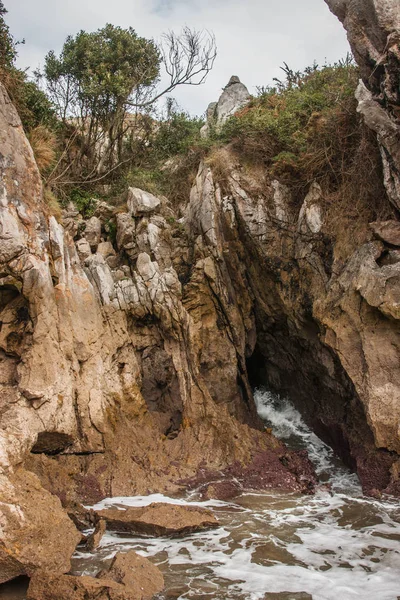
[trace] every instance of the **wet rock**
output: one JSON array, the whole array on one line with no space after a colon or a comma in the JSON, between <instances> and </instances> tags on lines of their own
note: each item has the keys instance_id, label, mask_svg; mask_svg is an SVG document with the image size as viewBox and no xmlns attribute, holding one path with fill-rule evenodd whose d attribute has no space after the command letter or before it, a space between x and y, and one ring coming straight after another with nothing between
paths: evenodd
<instances>
[{"instance_id":1,"label":"wet rock","mask_svg":"<svg viewBox=\"0 0 400 600\"><path fill-rule=\"evenodd\" d=\"M197 507L176 505L165 503L153 503L148 506L139 508L126 508L122 510L115 508L105 509L107 510L96 511L98 516L106 521L108 529L115 531L128 532L142 535L161 536L179 536L211 528L218 527L218 522L211 511Z\"/></svg>"},{"instance_id":2,"label":"wet rock","mask_svg":"<svg viewBox=\"0 0 400 600\"><path fill-rule=\"evenodd\" d=\"M128 197L127 201L128 209L130 213L133 217L137 217L145 215L152 213L157 210L161 203L160 199L159 199L152 194L143 190L136 188L131 187L128 191Z\"/></svg>"},{"instance_id":3,"label":"wet rock","mask_svg":"<svg viewBox=\"0 0 400 600\"><path fill-rule=\"evenodd\" d=\"M117 553L112 562L109 569L97 575L101 579L105 578L113 580L120 584L122 584L128 588L133 598L146 600L151 598L156 594L162 591L164 587L164 579L160 570L152 563L147 559L132 551L125 553Z\"/></svg>"},{"instance_id":4,"label":"wet rock","mask_svg":"<svg viewBox=\"0 0 400 600\"><path fill-rule=\"evenodd\" d=\"M85 549L90 552L98 547L106 531L106 522L101 518L97 523L95 529L93 533L89 535L85 542Z\"/></svg>"},{"instance_id":5,"label":"wet rock","mask_svg":"<svg viewBox=\"0 0 400 600\"><path fill-rule=\"evenodd\" d=\"M55 575L49 572L39 572L32 577L29 586L27 596L27 600L142 600L142 596L138 596L133 594L130 589L114 581L106 579L98 579L88 576Z\"/></svg>"}]
</instances>

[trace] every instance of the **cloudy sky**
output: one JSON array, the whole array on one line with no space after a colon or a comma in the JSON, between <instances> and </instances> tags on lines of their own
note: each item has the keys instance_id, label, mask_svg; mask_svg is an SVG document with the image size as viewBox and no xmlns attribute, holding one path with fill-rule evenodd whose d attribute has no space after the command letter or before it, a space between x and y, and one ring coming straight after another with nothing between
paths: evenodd
<instances>
[{"instance_id":1,"label":"cloudy sky","mask_svg":"<svg viewBox=\"0 0 400 600\"><path fill-rule=\"evenodd\" d=\"M124 27L131 26L142 36L159 40L162 33L170 30L179 31L184 24L196 29L207 29L215 33L218 47L218 57L214 68L203 87L182 87L173 94L182 107L193 114L202 114L210 102L218 99L222 88L233 74L238 75L253 94L256 86L271 83L274 76L280 76L279 68L285 60L292 69L302 68L314 62L333 61L345 56L349 49L343 28L321 0L3 0L9 12L7 20L12 32L17 39L25 38L25 45L19 47L19 66L34 68L43 63L44 56L51 48L59 52L67 35L76 33L81 29L92 31L101 27L107 22Z\"/></svg>"}]
</instances>

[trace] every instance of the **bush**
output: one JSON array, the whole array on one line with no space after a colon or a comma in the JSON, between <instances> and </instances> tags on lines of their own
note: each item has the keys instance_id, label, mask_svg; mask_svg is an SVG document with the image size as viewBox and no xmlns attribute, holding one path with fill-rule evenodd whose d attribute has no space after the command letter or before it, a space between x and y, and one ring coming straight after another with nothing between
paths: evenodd
<instances>
[{"instance_id":1,"label":"bush","mask_svg":"<svg viewBox=\"0 0 400 600\"><path fill-rule=\"evenodd\" d=\"M165 120L160 123L153 140L152 149L158 159L167 159L173 156L187 152L189 148L199 141L200 137L200 129L205 122L197 117L190 117L186 112L172 111L170 115Z\"/></svg>"},{"instance_id":2,"label":"bush","mask_svg":"<svg viewBox=\"0 0 400 600\"><path fill-rule=\"evenodd\" d=\"M241 153L254 160L261 161L282 175L287 164L287 170L297 177L304 158L313 148L314 143L313 136L317 136L321 141L327 134L326 124L333 123L343 125L343 129L337 130L336 136L341 135L346 138L347 117L354 124L356 102L354 98L354 93L358 80L358 70L350 59L331 65L326 65L320 69L316 64L302 72L294 73L285 65L286 80L282 82L277 80L277 86L273 88L263 88L258 98L253 100L226 123L220 135L220 139L225 142L232 141L235 148ZM332 132L328 126L330 136Z\"/></svg>"},{"instance_id":3,"label":"bush","mask_svg":"<svg viewBox=\"0 0 400 600\"><path fill-rule=\"evenodd\" d=\"M93 214L96 208L97 202L97 198L89 191L76 188L70 191L68 199L73 202L78 210L86 220L87 219L94 215Z\"/></svg>"}]
</instances>

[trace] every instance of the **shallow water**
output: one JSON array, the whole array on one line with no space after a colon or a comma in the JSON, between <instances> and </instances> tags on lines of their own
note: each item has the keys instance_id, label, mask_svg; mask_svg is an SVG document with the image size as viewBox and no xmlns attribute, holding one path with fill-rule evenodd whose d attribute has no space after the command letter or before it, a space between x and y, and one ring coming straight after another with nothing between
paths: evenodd
<instances>
[{"instance_id":1,"label":"shallow water","mask_svg":"<svg viewBox=\"0 0 400 600\"><path fill-rule=\"evenodd\" d=\"M141 506L157 501L213 507L221 523L220 528L174 540L132 537L110 533L105 534L99 549L93 554L77 553L74 559L75 573L95 574L117 551L133 549L157 564L164 573L166 588L159 599L197 599L201 598L257 600L262 599L298 600L302 599L325 600L396 600L400 595L400 504L394 501L364 498L356 476L350 473L333 454L331 450L309 430L291 404L265 391L257 391L255 397L260 415L291 448L307 448L321 481L328 484L313 496L247 492L232 502L213 501L195 502L195 496L179 500L157 495L145 497L107 499L94 507L101 508L114 505Z\"/></svg>"}]
</instances>

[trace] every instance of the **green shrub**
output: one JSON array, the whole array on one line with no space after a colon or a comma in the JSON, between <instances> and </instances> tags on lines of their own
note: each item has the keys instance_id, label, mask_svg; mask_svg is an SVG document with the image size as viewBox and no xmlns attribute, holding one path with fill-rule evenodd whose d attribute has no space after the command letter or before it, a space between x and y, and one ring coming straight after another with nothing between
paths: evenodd
<instances>
[{"instance_id":1,"label":"green shrub","mask_svg":"<svg viewBox=\"0 0 400 600\"><path fill-rule=\"evenodd\" d=\"M92 192L75 188L69 194L69 200L73 202L78 210L82 215L85 219L90 218L93 214L95 210L97 203L97 198L93 196Z\"/></svg>"},{"instance_id":2,"label":"green shrub","mask_svg":"<svg viewBox=\"0 0 400 600\"><path fill-rule=\"evenodd\" d=\"M299 157L308 152L310 144L310 124L318 118L321 123L336 117L339 109L354 115L355 111L354 93L358 79L358 70L350 59L319 68L316 64L302 72L294 73L285 65L286 81L276 80L278 86L271 88L262 88L259 95L233 117L228 120L221 131L220 138L224 143L232 141L237 149L252 158L275 164L279 163L290 154L291 159L289 163L293 166L295 156Z\"/></svg>"},{"instance_id":3,"label":"green shrub","mask_svg":"<svg viewBox=\"0 0 400 600\"><path fill-rule=\"evenodd\" d=\"M196 117L191 117L185 112L172 111L166 120L161 121L154 137L152 148L157 158L162 159L167 159L178 154L183 154L200 139L200 129L204 123L202 120Z\"/></svg>"}]
</instances>

